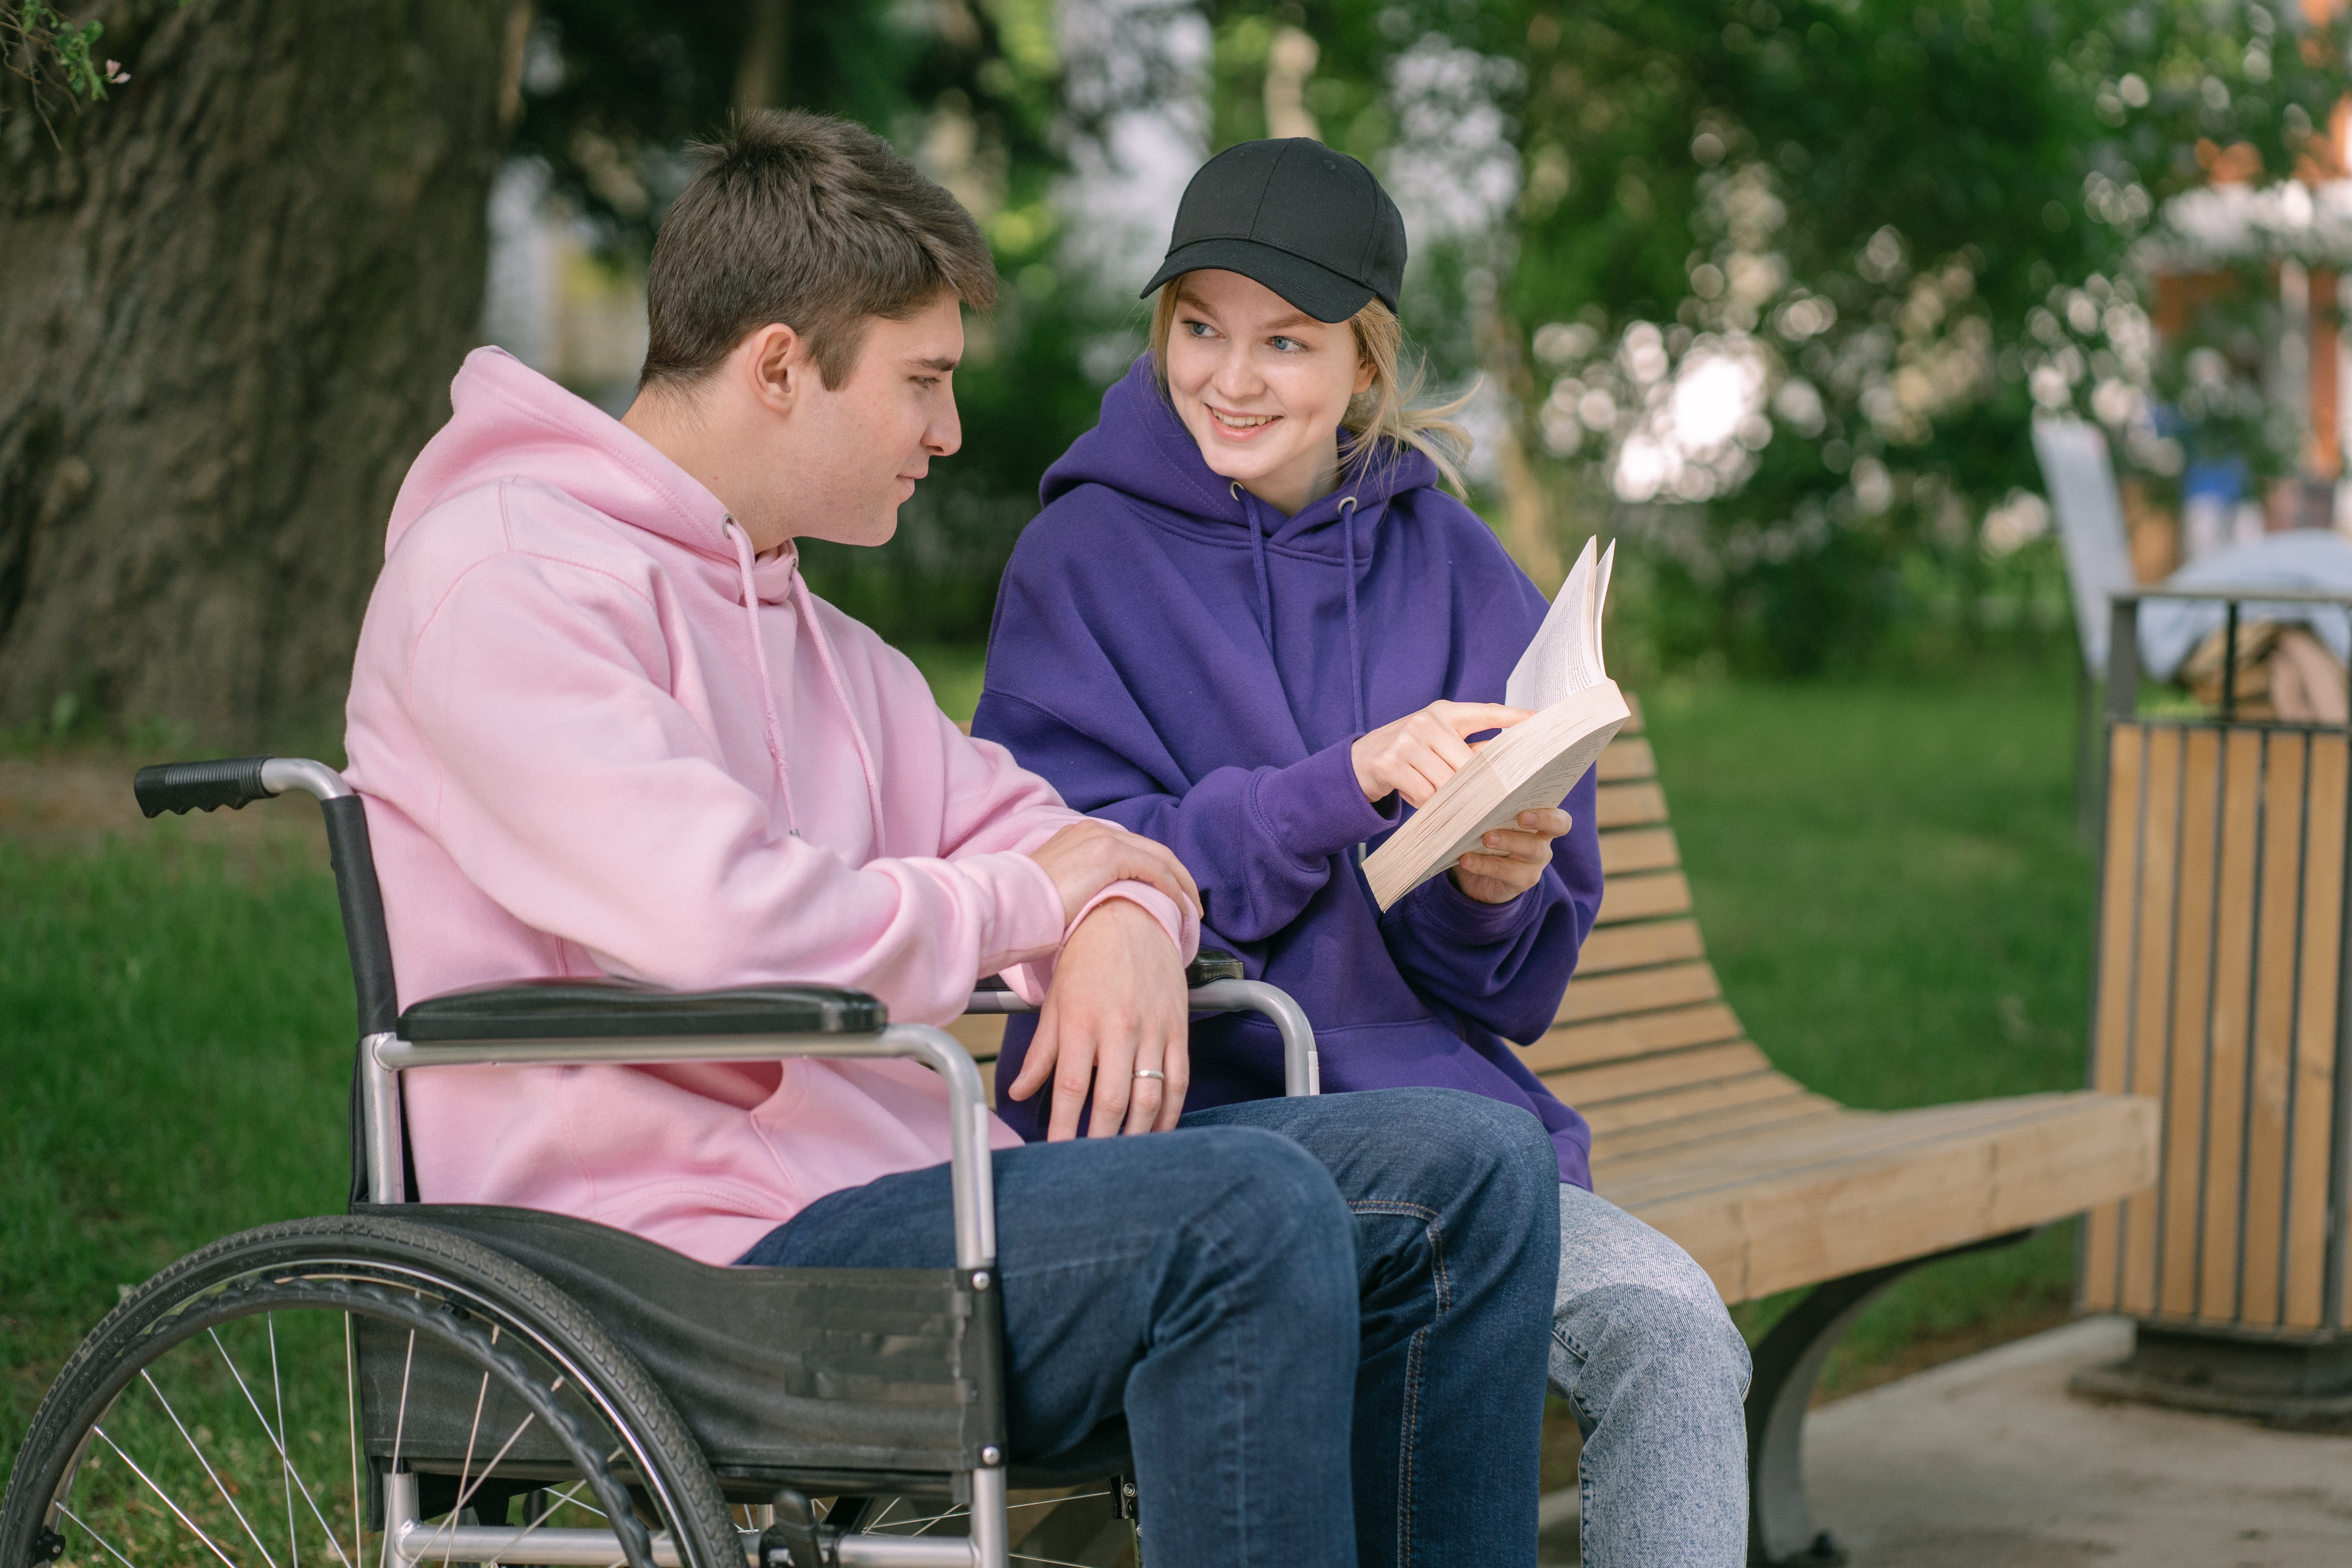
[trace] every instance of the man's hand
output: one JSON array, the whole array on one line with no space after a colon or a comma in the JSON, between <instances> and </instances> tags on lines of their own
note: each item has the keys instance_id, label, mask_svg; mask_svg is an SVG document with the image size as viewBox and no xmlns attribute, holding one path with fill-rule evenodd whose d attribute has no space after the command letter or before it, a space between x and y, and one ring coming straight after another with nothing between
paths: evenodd
<instances>
[{"instance_id":1,"label":"man's hand","mask_svg":"<svg viewBox=\"0 0 2352 1568\"><path fill-rule=\"evenodd\" d=\"M1171 851L1154 841L1107 821L1090 818L1066 826L1031 854L1048 875L1063 898L1065 928L1095 896L1115 882L1132 879L1154 887L1198 918L1201 912L1199 891L1193 878Z\"/></svg>"},{"instance_id":2,"label":"man's hand","mask_svg":"<svg viewBox=\"0 0 2352 1568\"><path fill-rule=\"evenodd\" d=\"M1556 807L1524 810L1517 817L1518 827L1490 829L1482 837L1486 853L1465 853L1451 872L1457 887L1470 898L1491 904L1506 903L1534 886L1551 861L1551 842L1569 832L1572 819L1567 812Z\"/></svg>"},{"instance_id":3,"label":"man's hand","mask_svg":"<svg viewBox=\"0 0 2352 1568\"><path fill-rule=\"evenodd\" d=\"M1360 737L1350 749L1356 778L1368 801L1376 803L1394 793L1418 809L1475 754L1464 737L1479 731L1509 727L1530 716L1530 710L1503 705L1441 700Z\"/></svg>"},{"instance_id":4,"label":"man's hand","mask_svg":"<svg viewBox=\"0 0 2352 1568\"><path fill-rule=\"evenodd\" d=\"M1178 1122L1189 1084L1188 1012L1182 964L1159 921L1133 900L1118 897L1099 905L1071 934L1062 949L1034 1038L1019 1076L1006 1091L1013 1100L1027 1100L1052 1077L1053 1089L1047 1132L1049 1142L1074 1138L1092 1084L1094 1107L1088 1135L1171 1130ZM1138 1079L1139 1069L1161 1072L1165 1079Z\"/></svg>"}]
</instances>

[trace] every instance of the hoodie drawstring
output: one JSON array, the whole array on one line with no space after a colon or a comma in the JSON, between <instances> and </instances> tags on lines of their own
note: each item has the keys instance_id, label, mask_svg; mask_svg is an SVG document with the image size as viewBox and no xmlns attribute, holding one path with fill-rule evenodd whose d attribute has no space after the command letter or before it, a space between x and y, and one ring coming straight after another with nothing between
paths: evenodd
<instances>
[{"instance_id":1,"label":"hoodie drawstring","mask_svg":"<svg viewBox=\"0 0 2352 1568\"><path fill-rule=\"evenodd\" d=\"M763 704L766 742L782 793L788 830L793 837L800 837L793 799L790 774L761 626L752 553L747 534L730 517L723 526L735 547L740 582ZM834 694L841 706L863 773L873 826L874 844L877 854L883 842L883 814L877 774L839 668L803 579L795 565L792 579L793 600L801 619L810 628Z\"/></svg>"},{"instance_id":2,"label":"hoodie drawstring","mask_svg":"<svg viewBox=\"0 0 2352 1568\"><path fill-rule=\"evenodd\" d=\"M1255 497L1237 481L1231 481L1230 491L1243 505L1250 529L1256 584L1260 603L1262 629L1270 654L1274 649L1274 627L1268 567L1265 555L1265 538Z\"/></svg>"},{"instance_id":3,"label":"hoodie drawstring","mask_svg":"<svg viewBox=\"0 0 2352 1568\"><path fill-rule=\"evenodd\" d=\"M785 756L759 616L759 600L753 575L752 554L747 534L730 518L723 530L735 545L740 588L763 704L766 743L782 792L788 831L794 837L799 837L792 794L789 765Z\"/></svg>"},{"instance_id":4,"label":"hoodie drawstring","mask_svg":"<svg viewBox=\"0 0 2352 1568\"><path fill-rule=\"evenodd\" d=\"M1338 507L1344 540L1346 625L1348 632L1349 680L1355 729L1360 735L1369 731L1358 613L1357 560L1353 534L1353 518L1359 503L1356 497L1351 495L1343 498Z\"/></svg>"},{"instance_id":5,"label":"hoodie drawstring","mask_svg":"<svg viewBox=\"0 0 2352 1568\"><path fill-rule=\"evenodd\" d=\"M1360 629L1356 547L1353 533L1353 518L1359 508L1358 497L1350 495L1342 498L1338 506L1344 544L1346 624L1347 627L1351 710L1357 733L1370 731ZM1266 553L1266 537L1255 497L1237 481L1231 481L1230 491L1242 504L1249 523L1262 625L1269 652L1274 648L1273 610Z\"/></svg>"}]
</instances>

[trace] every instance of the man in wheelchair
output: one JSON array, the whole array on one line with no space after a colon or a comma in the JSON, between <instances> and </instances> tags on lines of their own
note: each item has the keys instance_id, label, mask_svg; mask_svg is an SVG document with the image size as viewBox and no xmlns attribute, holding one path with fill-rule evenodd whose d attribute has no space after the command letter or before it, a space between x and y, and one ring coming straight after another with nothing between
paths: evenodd
<instances>
[{"instance_id":1,"label":"man in wheelchair","mask_svg":"<svg viewBox=\"0 0 2352 1568\"><path fill-rule=\"evenodd\" d=\"M962 736L907 659L807 590L794 541L881 543L929 465L961 443L951 378L965 348L961 310L993 303L991 253L955 200L864 130L812 116L754 114L714 149L664 222L649 275L650 342L638 398L618 422L493 349L472 354L453 385L454 415L405 479L360 644L349 713L350 779L364 795L403 1001L517 979L616 976L673 988L825 982L872 993L902 1022L944 1023L997 972L1044 1013L1021 1092L1090 1109L1090 1137L1029 1147L991 1121L1014 1458L1057 1455L1124 1416L1153 1564L1532 1563L1539 1425L1557 1253L1555 1155L1534 1118L1480 1098L1430 1089L1262 1101L1185 1114L1186 963L1197 940L1197 889L1171 854L1112 825L1079 818L998 746ZM509 1205L592 1218L713 1264L943 1268L952 1262L946 1099L938 1078L909 1061L466 1067L410 1075L406 1112L418 1194L430 1203Z\"/></svg>"}]
</instances>

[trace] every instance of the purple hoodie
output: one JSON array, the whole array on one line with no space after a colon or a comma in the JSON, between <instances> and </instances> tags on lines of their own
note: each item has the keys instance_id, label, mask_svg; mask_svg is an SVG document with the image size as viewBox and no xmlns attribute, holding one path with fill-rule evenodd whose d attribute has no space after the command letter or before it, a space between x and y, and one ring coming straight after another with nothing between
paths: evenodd
<instances>
[{"instance_id":1,"label":"purple hoodie","mask_svg":"<svg viewBox=\"0 0 2352 1568\"><path fill-rule=\"evenodd\" d=\"M1156 384L1147 357L1105 395L1100 420L1045 476L1043 511L1024 531L1003 580L973 733L1003 743L1079 810L1118 822L1174 848L1199 881L1205 906L1202 942L1240 954L1247 972L1293 994L1316 1028L1327 1091L1419 1085L1459 1089L1528 1108L1552 1133L1563 1179L1589 1188L1590 1128L1531 1074L1507 1042L1532 1043L1549 1027L1603 891L1590 773L1564 802L1575 822L1535 889L1499 907L1472 900L1441 875L1381 914L1359 871L1359 846L1377 844L1401 819L1365 802L1351 768L1350 745L1365 732L1439 700L1501 701L1507 676L1549 606L1475 513L1436 488L1436 466L1417 451L1399 450L1289 519L1213 473ZM1192 1108L1280 1095L1284 1078L1277 1036L1247 1014L1196 1020L1192 1034ZM1011 1083L1034 1032L1034 1018L1009 1025L997 1081ZM1044 1094L1000 1109L1024 1138L1041 1137Z\"/></svg>"}]
</instances>

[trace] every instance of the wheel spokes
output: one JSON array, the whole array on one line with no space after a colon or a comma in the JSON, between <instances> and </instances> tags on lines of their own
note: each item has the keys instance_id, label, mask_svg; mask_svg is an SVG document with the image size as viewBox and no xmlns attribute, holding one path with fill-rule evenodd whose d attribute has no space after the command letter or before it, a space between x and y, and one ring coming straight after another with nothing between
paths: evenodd
<instances>
[{"instance_id":1,"label":"wheel spokes","mask_svg":"<svg viewBox=\"0 0 2352 1568\"><path fill-rule=\"evenodd\" d=\"M92 1430L185 1527L200 1540L226 1568L239 1568L209 1534L197 1525L170 1495L157 1483L100 1426L94 1426Z\"/></svg>"},{"instance_id":2,"label":"wheel spokes","mask_svg":"<svg viewBox=\"0 0 2352 1568\"><path fill-rule=\"evenodd\" d=\"M292 1466L284 1439L288 1431L276 1331L276 1313L265 1315L278 1437L276 1441L281 1469L281 1489L284 1495L288 1531L288 1546L291 1568L300 1568L299 1542L293 1502ZM331 1546L334 1544L333 1532L330 1529L327 1532ZM323 1530L327 1523L321 1516L320 1522ZM307 1485L304 1489L306 1499L310 1496Z\"/></svg>"},{"instance_id":3,"label":"wheel spokes","mask_svg":"<svg viewBox=\"0 0 2352 1568\"><path fill-rule=\"evenodd\" d=\"M345 1568L355 1568L350 1559L343 1557L340 1543L308 1485L291 1461L280 1431L273 1430L236 1362L215 1331L208 1330L212 1342L246 1399L250 1409L278 1456L285 1473L300 1492L327 1541Z\"/></svg>"},{"instance_id":4,"label":"wheel spokes","mask_svg":"<svg viewBox=\"0 0 2352 1568\"><path fill-rule=\"evenodd\" d=\"M58 1505L59 1514L75 1524L126 1568L137 1568L133 1563L86 1521L81 1519L61 1502Z\"/></svg>"},{"instance_id":5,"label":"wheel spokes","mask_svg":"<svg viewBox=\"0 0 2352 1568\"><path fill-rule=\"evenodd\" d=\"M148 1370L142 1368L141 1378L181 1436L223 1500L270 1568L276 1568L276 1562L205 1453Z\"/></svg>"}]
</instances>

